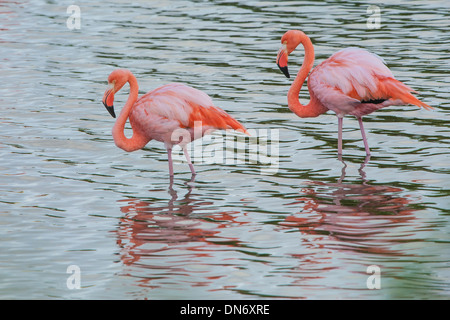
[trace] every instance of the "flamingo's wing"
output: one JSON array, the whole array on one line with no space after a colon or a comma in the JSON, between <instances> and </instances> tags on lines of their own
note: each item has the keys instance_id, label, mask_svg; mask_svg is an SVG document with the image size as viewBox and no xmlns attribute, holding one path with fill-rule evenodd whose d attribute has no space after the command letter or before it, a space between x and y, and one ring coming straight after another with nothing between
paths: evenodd
<instances>
[{"instance_id":1,"label":"flamingo's wing","mask_svg":"<svg viewBox=\"0 0 450 320\"><path fill-rule=\"evenodd\" d=\"M213 102L209 96L201 91L180 83L170 83L154 90L141 97L136 103L137 105L144 104L145 110L150 113L155 117L161 117L161 121L177 121L180 127L188 128L192 128L196 125L218 129L240 129L245 131L245 128L236 120L223 110L213 105Z\"/></svg>"},{"instance_id":2,"label":"flamingo's wing","mask_svg":"<svg viewBox=\"0 0 450 320\"><path fill-rule=\"evenodd\" d=\"M412 104L423 107L428 108L430 107L419 100L412 95L413 90L401 82L395 79L392 73L386 66L380 57L365 50L357 48L348 48L339 51L316 67L311 74L308 81L308 86L325 106L339 114L354 114L356 108L376 109L395 104Z\"/></svg>"}]
</instances>

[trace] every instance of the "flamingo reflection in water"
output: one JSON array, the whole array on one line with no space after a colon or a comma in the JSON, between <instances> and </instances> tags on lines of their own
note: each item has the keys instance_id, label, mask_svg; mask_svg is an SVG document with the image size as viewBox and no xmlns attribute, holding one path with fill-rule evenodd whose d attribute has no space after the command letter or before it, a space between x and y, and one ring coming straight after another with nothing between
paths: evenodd
<instances>
[{"instance_id":1,"label":"flamingo reflection in water","mask_svg":"<svg viewBox=\"0 0 450 320\"><path fill-rule=\"evenodd\" d=\"M193 286L206 286L208 282L224 276L222 273L216 274L210 271L195 280L187 276L192 273L201 272L206 265L208 270L213 269L219 263L215 254L221 250L226 250L227 246L238 246L240 239L224 238L220 235L221 229L233 225L242 225L248 222L235 220L241 213L233 210L212 212L210 208L214 206L214 202L197 199L193 193L192 180L186 183L188 190L182 198L178 200L178 193L170 183L169 190L170 199L167 205L156 206L154 202L140 199L125 199L120 201L124 204L120 210L125 214L120 220L118 231L117 243L120 248L121 261L127 266L137 266L147 271L151 269L152 276L137 276L141 285L147 287L160 287L159 281L172 281L173 278L186 276L186 281L192 281ZM132 272L139 272L134 267Z\"/></svg>"},{"instance_id":2,"label":"flamingo reflection in water","mask_svg":"<svg viewBox=\"0 0 450 320\"><path fill-rule=\"evenodd\" d=\"M296 228L303 233L311 235L321 235L333 240L333 249L353 250L371 253L402 254L398 252L394 252L392 244L398 240L389 237L387 230L411 221L415 218L413 214L415 210L411 204L411 197L403 195L404 191L402 188L383 185L372 185L368 183L364 169L371 156L367 156L358 170L363 183L343 183L346 175L347 164L339 157L343 165L341 176L336 183L326 183L322 181L311 181L308 187L301 189L303 195L288 205L293 206L303 206L301 211L284 219L279 225L283 228Z\"/></svg>"}]
</instances>

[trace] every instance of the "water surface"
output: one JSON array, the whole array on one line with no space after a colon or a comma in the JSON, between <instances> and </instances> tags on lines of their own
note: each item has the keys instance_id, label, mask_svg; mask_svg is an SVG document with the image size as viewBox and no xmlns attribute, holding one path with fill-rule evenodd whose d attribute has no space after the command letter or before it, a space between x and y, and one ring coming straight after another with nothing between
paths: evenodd
<instances>
[{"instance_id":1,"label":"water surface","mask_svg":"<svg viewBox=\"0 0 450 320\"><path fill-rule=\"evenodd\" d=\"M2 83L0 90L0 297L4 299L404 299L448 299L450 295L449 206L449 47L450 7L447 1L397 1L379 4L381 19L380 29L367 29L368 7L377 2L351 1L168 1L111 1L106 5L84 0L78 4L81 11L80 29L69 30L67 7L74 3L45 1L3 1L0 5L0 48ZM129 154L115 147L110 131L114 121L100 104L108 74L116 68L129 68L138 78L141 93L176 80L207 92L217 104L255 132L270 143L279 140L277 170L262 172L267 165L262 158L250 163L249 140L235 146L242 156L231 163L207 163L194 159L198 175L192 180L188 166L180 160L175 164L176 178L170 183L164 146L153 141L143 150ZM274 64L282 34L290 28L301 28L315 43L316 65L342 47L361 46L383 57L395 76L419 92L419 98L436 109L428 111L412 106L389 107L364 118L372 156L366 159L356 119L344 119L344 158L336 157L337 118L331 113L310 119L299 119L286 108L286 93L293 79L287 80ZM367 268L373 264L381 269L381 289L367 289ZM81 289L69 289L67 268L72 265L80 267ZM299 67L304 53L299 49L290 58L291 74ZM127 100L127 88L115 96L117 109ZM222 143L220 133L205 141L217 146ZM301 102L309 100L306 90L301 91ZM239 141L238 133L230 141Z\"/></svg>"}]
</instances>

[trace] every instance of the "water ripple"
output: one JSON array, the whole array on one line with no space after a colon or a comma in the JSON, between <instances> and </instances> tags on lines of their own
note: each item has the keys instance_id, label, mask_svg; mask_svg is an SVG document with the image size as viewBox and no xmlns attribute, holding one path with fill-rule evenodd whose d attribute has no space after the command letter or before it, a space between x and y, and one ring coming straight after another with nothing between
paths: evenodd
<instances>
[{"instance_id":1,"label":"water ripple","mask_svg":"<svg viewBox=\"0 0 450 320\"><path fill-rule=\"evenodd\" d=\"M81 29L68 30L66 6L47 1L35 0L25 3L7 1L0 4L0 55L3 84L0 88L0 216L1 298L126 299L268 299L272 298L409 299L448 298L450 290L448 266L449 128L449 9L447 1L395 1L381 5L381 29L366 29L368 3L344 1L291 1L279 3L260 1L195 1L177 0L168 2L112 1L105 5L90 1L81 3ZM100 103L109 72L117 67L131 69L138 79L141 94L169 82L180 81L204 91L219 105L252 130L279 130L279 163L276 171L261 175L266 163L246 163L246 143L236 146L241 162L210 164L194 159L198 174L194 181L185 162L175 161L176 178L170 184L164 147L152 142L140 152L126 153L115 147L111 134L112 121ZM336 51L349 46L363 47L382 56L397 78L418 91L421 99L436 108L430 112L410 106L395 106L378 111L364 118L373 156L366 160L356 119L344 120L344 157L340 160L336 157L337 118L330 113L311 119L299 119L287 107L286 93L292 81L285 78L276 67L275 60L281 36L289 28L299 28L309 34L316 49L316 65ZM382 271L382 290L369 290L366 285L368 265L378 265ZM69 290L66 285L68 265L78 265L82 271L81 290ZM299 68L304 54L299 49L289 58L292 70ZM126 103L127 89L116 95L117 108ZM303 103L310 99L305 86L299 96ZM204 140L218 146L219 140Z\"/></svg>"}]
</instances>

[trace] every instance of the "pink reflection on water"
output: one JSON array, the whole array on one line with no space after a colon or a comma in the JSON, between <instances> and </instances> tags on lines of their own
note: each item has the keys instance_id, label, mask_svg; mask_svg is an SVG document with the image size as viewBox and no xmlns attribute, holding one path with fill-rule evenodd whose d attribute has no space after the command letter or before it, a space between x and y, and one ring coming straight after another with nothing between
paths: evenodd
<instances>
[{"instance_id":1,"label":"pink reflection on water","mask_svg":"<svg viewBox=\"0 0 450 320\"><path fill-rule=\"evenodd\" d=\"M269 275L283 283L283 287L321 288L329 286L327 280L340 277L342 270L341 261L336 261L334 253L339 252L379 254L384 255L407 256L411 253L400 251L395 244L415 240L410 223L415 219L410 197L402 188L382 185L371 185L365 180L364 163L360 167L361 183L345 183L346 167L344 163L341 177L334 183L312 181L301 189L301 194L285 206L300 208L298 212L283 217L276 213L277 221L269 220L276 215L267 214L267 220L257 221L245 212L219 209L214 210L214 201L202 200L193 193L193 188L188 183L188 190L181 199L171 185L169 189L170 199L167 203L160 200L124 199L120 201L123 216L118 224L117 243L120 248L120 258L125 267L123 273L136 279L137 285L149 288L209 287L207 291L238 290L242 283L257 281L263 276ZM246 269L250 271L243 279L230 274ZM267 235L257 231L263 226L274 226ZM298 298L304 293L293 290L285 297ZM255 233L262 238L250 239L248 233ZM258 284L258 291L265 291L267 286ZM276 297L282 297L285 291L279 291ZM290 241L289 249L282 248ZM271 286L279 286L276 280ZM242 197L244 203L249 201Z\"/></svg>"},{"instance_id":2,"label":"pink reflection on water","mask_svg":"<svg viewBox=\"0 0 450 320\"><path fill-rule=\"evenodd\" d=\"M301 207L301 211L284 219L279 225L286 228L296 228L303 233L321 235L335 241L329 242L329 247L347 250L363 251L371 253L404 254L392 249L392 245L398 241L407 241L404 237L412 235L404 232L396 237L391 233L385 232L390 229L403 226L415 219L411 202L411 196L405 195L403 189L396 187L381 185L371 185L366 182L364 168L369 159L367 156L359 170L362 180L362 184L354 184L344 183L346 172L345 162L340 179L335 183L326 183L322 181L311 181L307 187L301 189L302 195L287 205Z\"/></svg>"},{"instance_id":3,"label":"pink reflection on water","mask_svg":"<svg viewBox=\"0 0 450 320\"><path fill-rule=\"evenodd\" d=\"M125 275L134 277L138 286L154 289L170 286L178 287L182 282L192 287L206 287L217 281L228 276L222 268L229 266L233 269L240 260L232 257L225 258L221 255L219 259L218 254L229 251L233 247L240 246L240 239L219 235L221 229L231 225L242 225L249 222L236 220L243 215L236 211L204 211L214 203L208 201L197 200L192 195L193 188L189 186L189 190L182 199L178 199L178 194L170 185L169 192L171 198L167 205L158 206L151 202L138 199L124 199L120 201L123 205L120 210L126 215L121 218L117 232L117 243L120 248L120 258L123 264L130 267L124 270ZM218 290L232 290L236 285L225 283Z\"/></svg>"},{"instance_id":4,"label":"pink reflection on water","mask_svg":"<svg viewBox=\"0 0 450 320\"><path fill-rule=\"evenodd\" d=\"M193 188L188 184L189 190L182 199L178 199L178 194L170 185L169 192L171 198L166 205L158 206L151 202L138 199L124 199L120 201L123 205L120 210L126 215L120 219L117 242L120 248L121 261L126 265L132 265L148 269L160 270L160 276L163 277L169 274L188 275L196 271L184 269L186 265L195 264L214 264L219 263L214 257L214 248L218 247L224 251L223 247L239 245L240 240L236 238L224 238L218 235L221 228L232 225L242 225L248 222L236 220L240 213L233 210L201 213L207 208L211 206L213 202L195 199L192 195ZM203 286L208 284L204 281L218 279L224 275L204 275L203 280L190 284L194 286ZM159 257L168 261L165 265L157 265L154 260ZM139 280L146 284L153 279L147 278Z\"/></svg>"}]
</instances>

